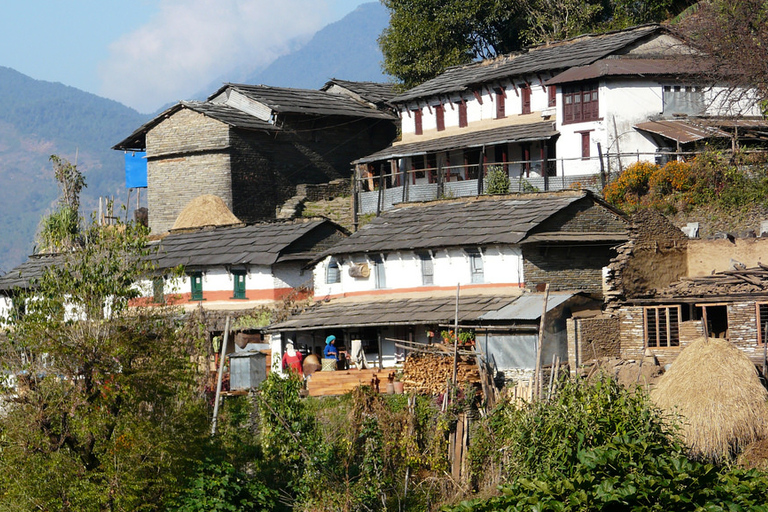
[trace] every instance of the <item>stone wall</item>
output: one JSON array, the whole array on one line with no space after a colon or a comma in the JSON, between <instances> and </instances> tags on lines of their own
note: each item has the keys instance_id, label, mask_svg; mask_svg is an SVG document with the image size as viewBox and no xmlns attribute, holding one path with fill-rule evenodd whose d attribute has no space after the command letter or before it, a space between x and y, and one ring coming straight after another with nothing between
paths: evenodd
<instances>
[{"instance_id":1,"label":"stone wall","mask_svg":"<svg viewBox=\"0 0 768 512\"><path fill-rule=\"evenodd\" d=\"M183 109L147 132L148 186L147 193L149 226L152 232L158 234L169 230L182 210L195 198L203 194L213 194L221 197L230 209L232 208L232 190L229 170L230 160L228 152L229 136L229 126L187 109Z\"/></svg>"},{"instance_id":2,"label":"stone wall","mask_svg":"<svg viewBox=\"0 0 768 512\"><path fill-rule=\"evenodd\" d=\"M589 197L585 197L562 210L533 230L532 234L544 232L593 233L599 232L626 233L629 227L629 223L626 218L616 213Z\"/></svg>"},{"instance_id":3,"label":"stone wall","mask_svg":"<svg viewBox=\"0 0 768 512\"><path fill-rule=\"evenodd\" d=\"M302 195L306 197L306 200L310 202L331 200L338 197L345 197L351 195L351 179L336 179L327 183L317 184L301 184L296 187L296 195Z\"/></svg>"},{"instance_id":4,"label":"stone wall","mask_svg":"<svg viewBox=\"0 0 768 512\"><path fill-rule=\"evenodd\" d=\"M525 283L528 288L536 288L538 284L549 283L551 291L567 290L572 291L584 291L595 297L602 297L602 268L610 263L612 254L610 247L602 246L560 247L556 245L526 244L523 248L523 261Z\"/></svg>"},{"instance_id":5,"label":"stone wall","mask_svg":"<svg viewBox=\"0 0 768 512\"><path fill-rule=\"evenodd\" d=\"M607 357L617 358L621 356L620 336L620 323L618 317L601 316L590 318L571 318L567 320L568 340L568 358L570 368L574 371L580 366L591 360Z\"/></svg>"}]
</instances>

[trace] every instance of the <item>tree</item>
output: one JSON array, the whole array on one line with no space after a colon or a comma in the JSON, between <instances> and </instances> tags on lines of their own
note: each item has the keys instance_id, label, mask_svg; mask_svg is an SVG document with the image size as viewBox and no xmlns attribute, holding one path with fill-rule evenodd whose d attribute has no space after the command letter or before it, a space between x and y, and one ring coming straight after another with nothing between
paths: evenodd
<instances>
[{"instance_id":1,"label":"tree","mask_svg":"<svg viewBox=\"0 0 768 512\"><path fill-rule=\"evenodd\" d=\"M379 41L384 57L384 71L400 79L404 88L410 88L436 76L450 66L468 63L477 58L488 58L521 47L520 31L523 12L520 3L512 0L381 0L390 11L390 24L380 36Z\"/></svg>"},{"instance_id":2,"label":"tree","mask_svg":"<svg viewBox=\"0 0 768 512\"><path fill-rule=\"evenodd\" d=\"M0 418L0 510L153 510L159 508L193 467L207 441L207 415L195 360L199 344L195 332L161 309L128 307L137 293L133 284L149 272L144 228L136 225L100 226L93 224L84 231L82 247L67 253L45 273L34 291L15 300L23 312L11 320L7 343L0 352L0 364L6 377L0 398L3 412Z\"/></svg>"},{"instance_id":3,"label":"tree","mask_svg":"<svg viewBox=\"0 0 768 512\"><path fill-rule=\"evenodd\" d=\"M78 170L77 166L55 155L51 155L50 160L53 164L55 178L59 185L60 195L56 209L41 220L38 238L38 249L42 252L56 252L73 248L77 243L80 226L80 215L79 211L81 190L87 186L83 174Z\"/></svg>"},{"instance_id":4,"label":"tree","mask_svg":"<svg viewBox=\"0 0 768 512\"><path fill-rule=\"evenodd\" d=\"M411 88L442 73L447 67L493 57L522 49L524 45L547 43L585 33L624 28L637 24L662 21L676 15L693 3L693 0L653 0L645 3L630 0L380 0L390 10L390 23L379 39L384 57L384 71L399 79L403 88Z\"/></svg>"},{"instance_id":5,"label":"tree","mask_svg":"<svg viewBox=\"0 0 768 512\"><path fill-rule=\"evenodd\" d=\"M741 0L734 2L719 0L701 1L695 10L681 21L679 28L681 34L693 44L713 59L714 66L709 75L713 83L727 81L731 86L731 99L738 100L746 88L756 92L764 113L768 113L768 0Z\"/></svg>"}]
</instances>

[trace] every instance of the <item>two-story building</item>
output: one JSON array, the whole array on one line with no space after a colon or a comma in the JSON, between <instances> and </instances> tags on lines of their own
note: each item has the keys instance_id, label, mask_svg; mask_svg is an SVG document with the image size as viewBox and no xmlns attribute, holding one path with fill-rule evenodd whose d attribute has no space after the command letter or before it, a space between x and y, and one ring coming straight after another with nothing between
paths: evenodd
<instances>
[{"instance_id":1,"label":"two-story building","mask_svg":"<svg viewBox=\"0 0 768 512\"><path fill-rule=\"evenodd\" d=\"M375 212L402 201L415 201L480 194L486 187L482 180L491 166L501 166L513 181L513 191L556 190L578 184L598 190L609 175L638 160L671 159L693 150L698 142L720 140L729 150L736 140L744 142L759 140L759 131L767 126L749 91L732 91L705 78L706 59L663 26L648 25L615 32L585 35L488 60L450 68L439 76L393 98L402 123L402 138L387 148L357 160L357 179L360 214Z\"/></svg>"},{"instance_id":2,"label":"two-story building","mask_svg":"<svg viewBox=\"0 0 768 512\"><path fill-rule=\"evenodd\" d=\"M161 234L170 229L182 209L202 192L220 196L237 218L249 223L274 218L277 207L294 195L296 185L323 183L350 176L350 162L361 156L384 148L395 138L398 118L385 101L394 94L391 85L332 80L321 91L238 84L226 84L204 101L183 101L171 107L142 126L112 148L132 153L145 151L147 197L149 225L154 234Z\"/></svg>"},{"instance_id":3,"label":"two-story building","mask_svg":"<svg viewBox=\"0 0 768 512\"><path fill-rule=\"evenodd\" d=\"M612 247L626 240L626 218L587 190L483 197L405 204L387 211L319 256L314 267L315 304L285 321L271 326L274 352L280 352L288 338L316 353L328 334L336 335L339 345L349 349L353 340L360 340L368 358L390 366L405 355L394 340L431 344L456 321L457 284L459 288L458 319L462 328L473 331L498 370L532 369L544 301L543 285L550 285L543 350L547 361L555 354L567 360L565 321L573 307L602 297L602 271L614 254Z\"/></svg>"}]
</instances>

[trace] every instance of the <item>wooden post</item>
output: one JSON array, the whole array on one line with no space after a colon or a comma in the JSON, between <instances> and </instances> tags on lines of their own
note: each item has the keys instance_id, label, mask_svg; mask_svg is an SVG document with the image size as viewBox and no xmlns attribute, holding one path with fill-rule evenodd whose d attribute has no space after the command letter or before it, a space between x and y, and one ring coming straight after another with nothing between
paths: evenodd
<instances>
[{"instance_id":1,"label":"wooden post","mask_svg":"<svg viewBox=\"0 0 768 512\"><path fill-rule=\"evenodd\" d=\"M545 286L543 305L543 309L540 322L538 341L537 345L534 381L535 385L535 394L540 400L542 393L541 359L542 353L542 347L544 335L544 331L549 291L549 282Z\"/></svg>"},{"instance_id":2,"label":"wooden post","mask_svg":"<svg viewBox=\"0 0 768 512\"><path fill-rule=\"evenodd\" d=\"M606 177L602 150L601 143L597 141L597 147L599 159L600 167L601 189L605 188L607 180Z\"/></svg>"},{"instance_id":3,"label":"wooden post","mask_svg":"<svg viewBox=\"0 0 768 512\"><path fill-rule=\"evenodd\" d=\"M358 196L360 188L358 183L360 166L359 164L354 167L353 172L353 231L356 232L359 226L359 218L358 214L359 206L359 196Z\"/></svg>"},{"instance_id":4,"label":"wooden post","mask_svg":"<svg viewBox=\"0 0 768 512\"><path fill-rule=\"evenodd\" d=\"M377 205L376 216L379 216L383 207L384 193L384 174L383 176L384 169L380 167L379 180L379 185L377 201Z\"/></svg>"},{"instance_id":5,"label":"wooden post","mask_svg":"<svg viewBox=\"0 0 768 512\"><path fill-rule=\"evenodd\" d=\"M452 379L455 386L457 383L456 381L457 377L457 370L458 348L458 323L459 301L460 285L461 284L457 283L456 295L455 310L454 337L454 351L453 368Z\"/></svg>"},{"instance_id":6,"label":"wooden post","mask_svg":"<svg viewBox=\"0 0 768 512\"><path fill-rule=\"evenodd\" d=\"M224 335L222 343L219 365L214 408L211 431L211 435L215 435L217 428L217 419L221 394L221 390L223 377L223 371L224 363L228 341L230 321L230 317L229 314L226 318Z\"/></svg>"},{"instance_id":7,"label":"wooden post","mask_svg":"<svg viewBox=\"0 0 768 512\"><path fill-rule=\"evenodd\" d=\"M383 370L383 363L382 342L382 335L380 330L379 330L377 335L378 345L378 364L379 370Z\"/></svg>"}]
</instances>

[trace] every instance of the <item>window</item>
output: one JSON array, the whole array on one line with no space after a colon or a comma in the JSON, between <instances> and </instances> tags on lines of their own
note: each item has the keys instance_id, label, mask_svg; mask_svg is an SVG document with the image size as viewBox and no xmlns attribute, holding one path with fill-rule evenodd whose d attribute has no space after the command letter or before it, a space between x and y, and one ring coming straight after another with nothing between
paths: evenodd
<instances>
[{"instance_id":1,"label":"window","mask_svg":"<svg viewBox=\"0 0 768 512\"><path fill-rule=\"evenodd\" d=\"M467 250L466 252L469 257L470 262L471 278L471 283L484 283L484 276L482 254L477 250Z\"/></svg>"},{"instance_id":2,"label":"window","mask_svg":"<svg viewBox=\"0 0 768 512\"><path fill-rule=\"evenodd\" d=\"M435 111L436 123L437 131L441 131L445 130L444 109L443 105L435 105Z\"/></svg>"},{"instance_id":3,"label":"window","mask_svg":"<svg viewBox=\"0 0 768 512\"><path fill-rule=\"evenodd\" d=\"M326 271L326 284L334 284L340 282L340 268L337 260L332 257L329 262Z\"/></svg>"},{"instance_id":4,"label":"window","mask_svg":"<svg viewBox=\"0 0 768 512\"><path fill-rule=\"evenodd\" d=\"M679 336L680 306L657 306L657 307L645 307L645 335L646 347L655 347L659 348L679 346Z\"/></svg>"},{"instance_id":5,"label":"window","mask_svg":"<svg viewBox=\"0 0 768 512\"><path fill-rule=\"evenodd\" d=\"M706 326L706 332L708 337L729 339L728 314L728 309L726 304L697 304L697 308L701 308L701 316L702 320Z\"/></svg>"},{"instance_id":6,"label":"window","mask_svg":"<svg viewBox=\"0 0 768 512\"><path fill-rule=\"evenodd\" d=\"M246 299L246 272L243 270L233 270L232 272L234 284L233 291L233 299Z\"/></svg>"},{"instance_id":7,"label":"window","mask_svg":"<svg viewBox=\"0 0 768 512\"><path fill-rule=\"evenodd\" d=\"M521 94L521 114L531 114L531 90L526 83L520 86Z\"/></svg>"},{"instance_id":8,"label":"window","mask_svg":"<svg viewBox=\"0 0 768 512\"><path fill-rule=\"evenodd\" d=\"M679 85L673 86L663 86L663 114L668 115L678 114L699 115L703 114L705 111L703 91L701 87L691 86L683 86Z\"/></svg>"},{"instance_id":9,"label":"window","mask_svg":"<svg viewBox=\"0 0 768 512\"><path fill-rule=\"evenodd\" d=\"M555 85L551 85L547 87L548 99L548 107L555 107L556 105L556 87Z\"/></svg>"},{"instance_id":10,"label":"window","mask_svg":"<svg viewBox=\"0 0 768 512\"><path fill-rule=\"evenodd\" d=\"M420 253L419 257L421 261L422 285L434 285L434 272L433 261L430 253Z\"/></svg>"},{"instance_id":11,"label":"window","mask_svg":"<svg viewBox=\"0 0 768 512\"><path fill-rule=\"evenodd\" d=\"M590 159L590 131L585 132L580 132L581 137L582 159Z\"/></svg>"},{"instance_id":12,"label":"window","mask_svg":"<svg viewBox=\"0 0 768 512\"><path fill-rule=\"evenodd\" d=\"M422 118L422 113L421 109L413 110L414 118L414 124L415 126L414 131L416 135L420 135L423 133Z\"/></svg>"},{"instance_id":13,"label":"window","mask_svg":"<svg viewBox=\"0 0 768 512\"><path fill-rule=\"evenodd\" d=\"M164 285L164 281L163 277L159 277L152 280L153 292L153 302L157 304L164 304L165 302Z\"/></svg>"},{"instance_id":14,"label":"window","mask_svg":"<svg viewBox=\"0 0 768 512\"><path fill-rule=\"evenodd\" d=\"M563 87L563 124L599 120L598 84L596 82L592 82L583 84Z\"/></svg>"},{"instance_id":15,"label":"window","mask_svg":"<svg viewBox=\"0 0 768 512\"><path fill-rule=\"evenodd\" d=\"M496 118L501 119L505 117L505 93L503 89L496 89L495 93L496 99Z\"/></svg>"},{"instance_id":16,"label":"window","mask_svg":"<svg viewBox=\"0 0 768 512\"><path fill-rule=\"evenodd\" d=\"M462 99L458 106L459 112L459 127L466 127L468 123L467 122L467 106L466 102Z\"/></svg>"},{"instance_id":17,"label":"window","mask_svg":"<svg viewBox=\"0 0 768 512\"><path fill-rule=\"evenodd\" d=\"M375 286L376 289L382 289L386 288L386 278L385 271L384 260L381 255L376 255L371 257L371 261L374 266L374 270Z\"/></svg>"},{"instance_id":18,"label":"window","mask_svg":"<svg viewBox=\"0 0 768 512\"><path fill-rule=\"evenodd\" d=\"M199 301L203 300L203 291L202 272L197 272L189 274L191 286L191 300L195 301Z\"/></svg>"},{"instance_id":19,"label":"window","mask_svg":"<svg viewBox=\"0 0 768 512\"><path fill-rule=\"evenodd\" d=\"M757 343L761 345L768 343L768 303L756 303L756 315L758 338Z\"/></svg>"}]
</instances>

